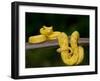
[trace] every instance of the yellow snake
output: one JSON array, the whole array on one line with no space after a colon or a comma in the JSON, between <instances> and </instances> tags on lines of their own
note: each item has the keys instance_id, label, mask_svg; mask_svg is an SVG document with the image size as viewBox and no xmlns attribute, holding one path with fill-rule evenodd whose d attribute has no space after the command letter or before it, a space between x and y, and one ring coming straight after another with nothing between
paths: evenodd
<instances>
[{"instance_id":1,"label":"yellow snake","mask_svg":"<svg viewBox=\"0 0 100 81\"><path fill-rule=\"evenodd\" d=\"M29 43L39 43L44 42L48 40L51 40L58 39L58 43L60 48L57 49L57 52L61 53L61 57L63 61L66 65L77 65L81 63L83 61L84 57L84 48L82 46L78 46L78 43L79 35L78 31L74 31L70 37L70 42L68 41L69 38L68 38L67 34L63 33L65 32L53 31L53 27L52 26L50 27L43 26L40 30L40 34L42 35L30 36L29 39ZM68 44L70 43L70 45Z\"/></svg>"}]
</instances>

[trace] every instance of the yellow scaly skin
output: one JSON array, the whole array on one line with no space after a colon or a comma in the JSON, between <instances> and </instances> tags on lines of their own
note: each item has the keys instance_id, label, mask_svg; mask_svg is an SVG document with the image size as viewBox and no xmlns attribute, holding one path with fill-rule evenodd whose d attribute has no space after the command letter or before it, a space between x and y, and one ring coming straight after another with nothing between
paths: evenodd
<instances>
[{"instance_id":1,"label":"yellow scaly skin","mask_svg":"<svg viewBox=\"0 0 100 81\"><path fill-rule=\"evenodd\" d=\"M28 42L31 43L38 43L46 41L47 39L45 35L38 35L34 36L30 36Z\"/></svg>"},{"instance_id":2,"label":"yellow scaly skin","mask_svg":"<svg viewBox=\"0 0 100 81\"><path fill-rule=\"evenodd\" d=\"M58 42L60 47L60 49L66 49L64 50L59 50L61 51L61 55L63 62L67 65L73 65L77 62L78 58L78 53L77 55L78 49L77 48L75 49L76 50L70 53L69 54L69 50L71 50L73 49L69 47L68 42L68 38L67 34L63 33L61 33L58 38ZM71 49L68 49L69 48Z\"/></svg>"},{"instance_id":3,"label":"yellow scaly skin","mask_svg":"<svg viewBox=\"0 0 100 81\"><path fill-rule=\"evenodd\" d=\"M77 60L76 65L80 64L83 60L84 58L84 48L81 46L79 46L79 52L78 50L79 55L78 62Z\"/></svg>"},{"instance_id":4,"label":"yellow scaly skin","mask_svg":"<svg viewBox=\"0 0 100 81\"><path fill-rule=\"evenodd\" d=\"M53 29L51 25L51 27L42 26L44 27L40 29L40 34L47 36L49 36L52 32L53 34Z\"/></svg>"},{"instance_id":5,"label":"yellow scaly skin","mask_svg":"<svg viewBox=\"0 0 100 81\"><path fill-rule=\"evenodd\" d=\"M44 27L40 29L40 34L42 35L30 36L29 39L29 43L40 43L45 41L50 40L58 39L58 41L60 48L57 49L57 52L61 53L61 57L63 61L66 65L76 65L81 63L84 57L84 51L83 47L77 45L79 37L79 33L77 31L73 32L70 38L70 43L71 47L69 47L68 38L67 34L66 34L63 32L55 31L54 33L52 25L51 27L42 26Z\"/></svg>"},{"instance_id":6,"label":"yellow scaly skin","mask_svg":"<svg viewBox=\"0 0 100 81\"><path fill-rule=\"evenodd\" d=\"M58 38L59 34L61 34L61 32L57 31L54 32L47 36L48 41L49 40L53 40Z\"/></svg>"},{"instance_id":7,"label":"yellow scaly skin","mask_svg":"<svg viewBox=\"0 0 100 81\"><path fill-rule=\"evenodd\" d=\"M70 39L70 44L74 52L76 49L75 48L79 49L78 50L77 54L78 56L78 62L77 60L76 64L80 64L82 61L84 57L84 50L82 46L78 46L79 33L76 31L74 31L71 36Z\"/></svg>"}]
</instances>

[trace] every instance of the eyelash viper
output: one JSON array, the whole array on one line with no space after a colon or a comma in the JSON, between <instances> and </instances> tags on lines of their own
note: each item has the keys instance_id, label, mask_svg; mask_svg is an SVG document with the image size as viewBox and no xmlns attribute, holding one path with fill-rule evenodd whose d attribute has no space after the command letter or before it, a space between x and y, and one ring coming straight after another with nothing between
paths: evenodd
<instances>
[{"instance_id":1,"label":"eyelash viper","mask_svg":"<svg viewBox=\"0 0 100 81\"><path fill-rule=\"evenodd\" d=\"M40 30L40 35L32 36L30 36L28 42L31 43L39 43L44 42L48 40L52 40L57 39L58 41L59 47L61 47L56 50L58 51L56 52L61 53L61 57L63 62L67 65L77 65L81 63L83 61L84 57L84 48L82 46L78 46L78 43L79 35L78 31L74 31L70 37L70 44L68 40L69 39L67 35L68 34L63 33L65 32L53 31L53 27L52 26L50 27L43 26Z\"/></svg>"}]
</instances>

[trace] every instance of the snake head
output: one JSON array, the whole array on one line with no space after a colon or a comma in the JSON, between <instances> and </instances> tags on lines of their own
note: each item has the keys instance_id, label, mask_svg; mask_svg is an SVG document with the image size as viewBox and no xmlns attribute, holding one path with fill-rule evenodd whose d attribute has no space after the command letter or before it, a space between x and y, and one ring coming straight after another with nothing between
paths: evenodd
<instances>
[{"instance_id":1,"label":"snake head","mask_svg":"<svg viewBox=\"0 0 100 81\"><path fill-rule=\"evenodd\" d=\"M46 36L51 34L52 32L53 34L53 27L52 26L50 27L43 26L40 30L40 32L42 35L46 35Z\"/></svg>"}]
</instances>

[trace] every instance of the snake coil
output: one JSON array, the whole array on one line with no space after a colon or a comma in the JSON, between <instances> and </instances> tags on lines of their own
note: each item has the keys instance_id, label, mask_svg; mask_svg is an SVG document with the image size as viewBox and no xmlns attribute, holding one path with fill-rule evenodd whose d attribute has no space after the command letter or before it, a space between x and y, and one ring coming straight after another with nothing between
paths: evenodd
<instances>
[{"instance_id":1,"label":"snake coil","mask_svg":"<svg viewBox=\"0 0 100 81\"><path fill-rule=\"evenodd\" d=\"M51 40L58 39L58 43L60 48L57 49L57 52L60 53L61 53L61 57L63 61L66 65L77 65L81 63L83 61L84 57L84 48L82 46L78 46L78 43L79 35L78 31L74 31L70 37L70 46L69 43L68 39L69 39L67 35L68 34L66 34L63 32L55 31L54 33L53 28L54 27L50 27L42 26L44 27L40 29L40 34L42 35L30 36L29 39L29 43L39 43L44 42L48 40Z\"/></svg>"}]
</instances>

